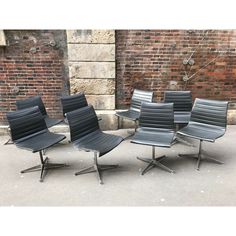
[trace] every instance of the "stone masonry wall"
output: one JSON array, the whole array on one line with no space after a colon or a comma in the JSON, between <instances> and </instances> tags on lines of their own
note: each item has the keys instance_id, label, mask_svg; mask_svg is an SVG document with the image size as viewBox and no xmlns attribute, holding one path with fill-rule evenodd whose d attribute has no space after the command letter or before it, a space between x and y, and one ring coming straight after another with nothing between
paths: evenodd
<instances>
[{"instance_id":1,"label":"stone masonry wall","mask_svg":"<svg viewBox=\"0 0 236 236\"><path fill-rule=\"evenodd\" d=\"M62 114L60 102L60 97L69 93L67 57L66 31L60 30L4 30L6 42L6 46L0 46L0 123L4 123L6 120L5 113L16 109L15 102L16 100L25 98L36 95L41 95L48 113L52 117L62 117Z\"/></svg>"},{"instance_id":2,"label":"stone masonry wall","mask_svg":"<svg viewBox=\"0 0 236 236\"><path fill-rule=\"evenodd\" d=\"M114 30L67 30L68 49L69 69L71 92L73 94L83 91L84 92L89 103L93 105L96 110L111 110L115 109L115 34Z\"/></svg>"}]
</instances>

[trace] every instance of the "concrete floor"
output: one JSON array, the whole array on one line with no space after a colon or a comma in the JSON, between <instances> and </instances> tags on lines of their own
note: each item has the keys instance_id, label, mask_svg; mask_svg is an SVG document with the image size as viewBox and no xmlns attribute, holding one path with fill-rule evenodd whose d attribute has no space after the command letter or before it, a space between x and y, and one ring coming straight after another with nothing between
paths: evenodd
<instances>
[{"instance_id":1,"label":"concrete floor","mask_svg":"<svg viewBox=\"0 0 236 236\"><path fill-rule=\"evenodd\" d=\"M1 145L7 140L7 136L0 136L0 205L3 206L235 206L236 204L236 126L229 126L225 135L214 143L203 143L203 149L213 156L225 162L224 166L202 161L200 171L195 170L196 161L190 159L177 157L177 153L193 153L197 151L197 143L195 141L196 147L189 147L179 143L174 145L171 149L161 148L156 148L156 155L166 154L169 158L162 162L177 172L175 174L171 174L160 169L156 168L152 170L143 176L140 175L141 169L146 166L144 162L137 161L136 156L145 157L151 157L151 147L135 144L131 144L129 140L124 141L115 149L100 159L100 163L119 164L120 168L103 174L104 185L99 185L95 173L85 174L87 175L74 176L74 173L81 168L85 167L92 163L93 157L92 153L88 153L74 149L71 144L68 144L67 140L47 151L47 155L52 162L66 162L70 167L53 171L49 171L43 183L39 183L39 172L35 172L24 174L20 174L20 170L36 165L39 161L38 155L15 147L15 145ZM128 130L110 131L110 132L125 137Z\"/></svg>"}]
</instances>

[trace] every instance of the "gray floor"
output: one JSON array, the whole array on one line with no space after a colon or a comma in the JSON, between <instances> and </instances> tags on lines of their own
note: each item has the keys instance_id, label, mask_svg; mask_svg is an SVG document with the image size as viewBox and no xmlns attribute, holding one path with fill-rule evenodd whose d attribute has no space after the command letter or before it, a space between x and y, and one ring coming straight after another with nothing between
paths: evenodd
<instances>
[{"instance_id":1,"label":"gray floor","mask_svg":"<svg viewBox=\"0 0 236 236\"><path fill-rule=\"evenodd\" d=\"M119 164L120 168L103 174L104 185L99 185L95 173L77 176L74 176L74 172L92 163L92 153L88 153L74 149L67 141L48 150L47 155L52 162L65 162L71 166L66 169L55 170L49 172L45 179L44 183L39 183L39 172L35 172L24 174L20 174L20 170L30 167L37 164L39 160L38 155L15 147L14 145L1 145L7 140L6 136L0 136L0 205L3 206L232 206L236 205L236 126L229 126L225 135L214 143L203 143L203 149L216 158L225 162L225 165L218 165L213 163L203 162L200 171L195 170L196 161L190 159L186 159L177 157L177 153L194 153L197 149L198 142L194 142L196 147L188 147L179 143L175 145L170 149L160 148L156 148L156 155L168 154L168 159L162 162L175 170L176 174L171 174L156 168L152 170L142 177L140 174L141 170L146 164L137 160L135 156L146 157L151 157L151 147L134 144L130 144L130 140L126 140L110 153L99 159L100 163ZM109 132L125 137L127 134L127 130Z\"/></svg>"}]
</instances>

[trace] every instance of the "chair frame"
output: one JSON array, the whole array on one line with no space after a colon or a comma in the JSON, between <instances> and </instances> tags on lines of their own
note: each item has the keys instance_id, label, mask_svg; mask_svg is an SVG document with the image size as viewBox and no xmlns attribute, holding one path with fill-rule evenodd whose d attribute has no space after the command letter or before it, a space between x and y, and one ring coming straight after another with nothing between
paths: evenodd
<instances>
[{"instance_id":1,"label":"chair frame","mask_svg":"<svg viewBox=\"0 0 236 236\"><path fill-rule=\"evenodd\" d=\"M93 164L80 170L75 173L75 177L76 176L89 173L96 172L99 183L100 184L104 184L103 180L102 179L102 174L100 174L104 171L114 169L119 167L119 165L111 165L99 164L98 161L98 157L100 157L100 153L97 151L91 149L87 149L82 147L78 148L87 152L92 152L94 153ZM68 119L69 115L79 111L80 109L82 112L82 109L92 109L88 111L91 112L93 112L93 116L97 118L97 116L92 105L87 105L89 106L78 109L74 111L68 112L67 115L68 123L70 128L71 142L72 143L79 139L74 139L72 136L72 129L70 122L70 118ZM98 119L93 120L96 122L94 126L94 131L100 130L99 124L98 123ZM85 136L89 134L88 132ZM113 148L110 150L109 150L110 152ZM84 137L83 135L81 138Z\"/></svg>"},{"instance_id":2,"label":"chair frame","mask_svg":"<svg viewBox=\"0 0 236 236\"><path fill-rule=\"evenodd\" d=\"M69 166L67 164L57 163L49 163L49 158L47 157L44 158L45 151L46 147L45 149L37 150L38 151L33 151L33 153L37 152L39 153L40 163L40 164L23 170L19 173L27 173L36 171L40 171L40 177L39 181L42 182L44 181L44 176L45 178L48 169L52 169L65 167ZM31 109L35 109L37 108L38 112L41 118L43 123L42 122L41 132L43 129L48 131L45 121L38 107L33 107L31 108L22 109L26 111ZM15 143L16 145L17 147L18 145L18 139L14 140L15 139L11 139L14 145ZM14 137L11 132L13 132L10 130L11 137ZM19 146L19 148L24 149L24 147ZM66 138L65 136L62 140ZM27 138L27 136L24 137ZM16 110L15 112L17 112ZM48 146L47 148L49 148ZM10 125L9 126L10 128ZM29 138L30 140L30 137Z\"/></svg>"},{"instance_id":3,"label":"chair frame","mask_svg":"<svg viewBox=\"0 0 236 236\"><path fill-rule=\"evenodd\" d=\"M94 152L94 164L85 168L82 169L75 173L75 176L89 173L96 172L98 180L100 184L104 184L104 183L101 176L101 172L108 170L114 169L119 167L119 165L112 165L98 164L98 159L97 161L98 156L98 152Z\"/></svg>"},{"instance_id":4,"label":"chair frame","mask_svg":"<svg viewBox=\"0 0 236 236\"><path fill-rule=\"evenodd\" d=\"M225 163L221 161L214 158L213 158L206 153L205 154L203 149L202 151L202 144L203 140L201 138L200 141L198 151L198 153L194 154L178 154L178 156L183 157L192 158L197 159L196 170L200 171L200 167L201 161L208 161L213 162L217 164L223 164Z\"/></svg>"},{"instance_id":5,"label":"chair frame","mask_svg":"<svg viewBox=\"0 0 236 236\"><path fill-rule=\"evenodd\" d=\"M47 157L44 158L43 155L43 150L41 150L40 152L39 150L39 155L41 164L25 169L20 172L21 173L27 173L36 171L40 171L40 180L38 181L43 182L44 180L44 176L45 178L48 169L55 169L64 167L68 167L70 165L59 163L49 163L49 158Z\"/></svg>"},{"instance_id":6,"label":"chair frame","mask_svg":"<svg viewBox=\"0 0 236 236\"><path fill-rule=\"evenodd\" d=\"M132 136L134 135L137 130L138 126L138 120L140 119L136 119L134 120L127 117L123 117L118 115L117 113L116 115L118 118L118 128L119 130L122 125L121 126L121 121L123 121L123 119L126 119L134 121L135 125L134 129L134 133L133 131L127 133L131 134L124 139L127 139ZM140 110L141 106L140 104L140 108L137 108L133 107L133 106L132 102L136 100L133 98L135 94L135 92L149 92L151 91L147 91L136 89L134 89L131 99L131 104L128 110L125 111L127 111L132 110L140 113ZM153 100L153 95L154 95L152 91L152 99L151 103Z\"/></svg>"},{"instance_id":7,"label":"chair frame","mask_svg":"<svg viewBox=\"0 0 236 236\"><path fill-rule=\"evenodd\" d=\"M142 170L141 175L143 175L155 167L157 167L161 168L161 169L173 174L175 171L171 169L160 162L165 158L166 158L166 155L164 155L157 157L155 155L155 147L157 146L158 148L158 145L151 145L145 144L145 142L141 144L145 145L152 146L152 158L149 158L137 157L137 159L143 162L148 163L148 165ZM135 140L131 140L132 144L133 143L139 144L135 142ZM141 108L140 115L142 112L142 106ZM174 113L172 113L173 115L173 120L174 118ZM174 128L174 124L173 122L173 126ZM174 137L173 140L174 142ZM172 144L174 143L173 141ZM172 102L171 104L173 104Z\"/></svg>"},{"instance_id":8,"label":"chair frame","mask_svg":"<svg viewBox=\"0 0 236 236\"><path fill-rule=\"evenodd\" d=\"M203 150L202 149L202 145L203 141L207 141L205 138L205 140L200 138L194 137L192 137L190 138L197 139L200 141L199 145L198 152L194 154L178 154L179 157L182 157L193 158L197 160L196 169L197 170L199 171L200 169L201 161L207 161L212 162L218 164L223 164L225 163L212 157ZM228 104L227 102L226 114L226 118L225 116L226 122L225 130L226 132L227 122L227 116ZM189 136L184 133L181 132L181 130L176 133L178 133L184 136ZM194 108L195 103L193 106L193 110ZM190 117L190 121L191 123L191 119ZM209 99L204 99L207 100ZM192 118L192 113L191 116ZM212 141L213 142L216 140ZM213 99L212 101L214 101Z\"/></svg>"},{"instance_id":9,"label":"chair frame","mask_svg":"<svg viewBox=\"0 0 236 236\"><path fill-rule=\"evenodd\" d=\"M175 173L175 171L166 166L161 163L161 162L165 157L166 159L166 155L158 156L160 157L155 157L155 146L152 146L152 158L147 158L137 157L137 159L144 162L149 163L146 167L147 168L144 168L141 174L142 175L143 175L155 167L158 167L170 173Z\"/></svg>"}]
</instances>

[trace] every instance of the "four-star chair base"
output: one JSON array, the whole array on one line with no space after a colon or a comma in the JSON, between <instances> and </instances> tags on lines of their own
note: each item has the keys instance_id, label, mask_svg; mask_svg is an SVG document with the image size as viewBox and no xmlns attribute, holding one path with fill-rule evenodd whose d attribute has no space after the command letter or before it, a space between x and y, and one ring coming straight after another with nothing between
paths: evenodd
<instances>
[{"instance_id":1,"label":"four-star chair base","mask_svg":"<svg viewBox=\"0 0 236 236\"><path fill-rule=\"evenodd\" d=\"M200 167L201 161L205 160L208 161L218 164L224 164L224 162L220 161L209 156L208 154L202 152L205 152L202 149L202 141L204 140L200 140L199 149L198 153L196 154L178 154L178 156L183 157L188 157L192 158L197 159L197 163L196 168L198 170L200 170Z\"/></svg>"},{"instance_id":2,"label":"four-star chair base","mask_svg":"<svg viewBox=\"0 0 236 236\"><path fill-rule=\"evenodd\" d=\"M36 171L40 171L41 172L40 177L40 182L43 182L44 178L46 175L48 169L52 169L65 167L69 166L67 164L53 163L49 163L49 159L47 156L44 160L42 151L39 151L40 158L41 164L32 167L21 171L21 173L27 173Z\"/></svg>"},{"instance_id":3,"label":"four-star chair base","mask_svg":"<svg viewBox=\"0 0 236 236\"><path fill-rule=\"evenodd\" d=\"M164 155L160 157L155 157L155 146L152 146L152 158L145 158L137 157L137 159L144 162L149 163L146 168L142 171L141 175L143 175L153 168L156 167L158 167L168 172L173 173L174 173L174 170L171 169L161 163L161 161L165 158L167 157Z\"/></svg>"},{"instance_id":4,"label":"four-star chair base","mask_svg":"<svg viewBox=\"0 0 236 236\"><path fill-rule=\"evenodd\" d=\"M94 163L93 165L80 170L81 171L79 171L75 173L76 177L78 175L85 174L89 173L96 172L98 179L100 184L103 184L103 181L101 177L101 172L108 170L114 169L120 166L116 165L104 165L98 164L97 159L97 154L95 151L94 156Z\"/></svg>"}]
</instances>

